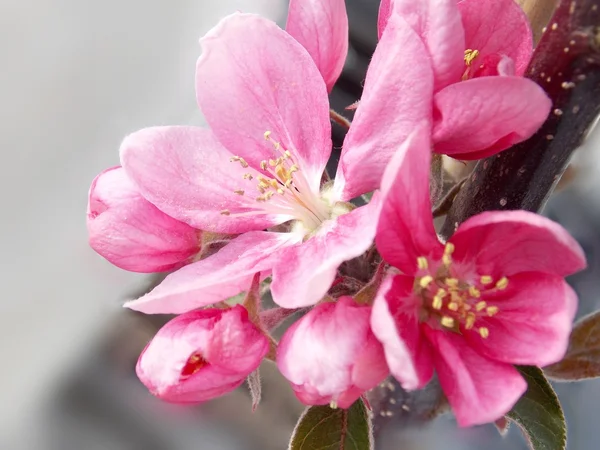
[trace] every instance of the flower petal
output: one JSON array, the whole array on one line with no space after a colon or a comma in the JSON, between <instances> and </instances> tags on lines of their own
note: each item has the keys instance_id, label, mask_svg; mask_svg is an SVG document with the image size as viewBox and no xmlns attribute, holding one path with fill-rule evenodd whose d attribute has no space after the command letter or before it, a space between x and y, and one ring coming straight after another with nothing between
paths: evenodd
<instances>
[{"instance_id":1,"label":"flower petal","mask_svg":"<svg viewBox=\"0 0 600 450\"><path fill-rule=\"evenodd\" d=\"M458 261L473 261L480 275L490 275L496 279L505 276L509 277L515 274L532 271L564 276L580 271L586 266L585 256L580 246L561 225L541 216L527 211L494 211L480 214L469 219L461 225L450 240L455 246L454 259Z\"/></svg>"},{"instance_id":2,"label":"flower petal","mask_svg":"<svg viewBox=\"0 0 600 450\"><path fill-rule=\"evenodd\" d=\"M247 289L255 273L270 270L280 257L282 248L295 243L296 236L290 233L248 232L234 239L215 254L195 263L189 265L167 276L163 282L143 297L125 304L128 308L148 314L178 314L222 301Z\"/></svg>"},{"instance_id":3,"label":"flower petal","mask_svg":"<svg viewBox=\"0 0 600 450\"><path fill-rule=\"evenodd\" d=\"M254 198L259 195L255 182L245 178L244 174L249 173L255 178L259 173L249 167L243 168L240 163L229 161L232 155L220 144L209 130L195 127L178 126L174 127L158 127L143 129L126 137L121 146L121 161L129 177L137 186L143 196L167 214L200 229L223 233L240 233L251 230L259 230L289 220L292 216L261 213L260 206ZM257 211L255 215L235 215ZM235 194L236 190L245 191L245 195ZM223 215L226 210L230 215Z\"/></svg>"},{"instance_id":4,"label":"flower petal","mask_svg":"<svg viewBox=\"0 0 600 450\"><path fill-rule=\"evenodd\" d=\"M470 346L488 358L511 364L545 366L560 361L566 352L573 321L577 307L577 295L561 276L530 272L516 275L511 277L507 288L492 295L484 295L483 300L499 308L499 312L492 317L477 318L477 326L485 326L489 331L489 335L485 340L476 332L463 332Z\"/></svg>"},{"instance_id":5,"label":"flower petal","mask_svg":"<svg viewBox=\"0 0 600 450\"><path fill-rule=\"evenodd\" d=\"M509 56L514 62L517 75L523 75L529 63L533 49L533 40L532 33L527 16L515 0L464 0L459 2L457 6L460 11L465 34L466 48L479 51L479 58L474 63L488 55L497 54Z\"/></svg>"},{"instance_id":6,"label":"flower petal","mask_svg":"<svg viewBox=\"0 0 600 450\"><path fill-rule=\"evenodd\" d=\"M290 0L286 27L286 31L296 39L310 54L322 75L330 92L342 71L348 50L348 19L344 0Z\"/></svg>"},{"instance_id":7,"label":"flower petal","mask_svg":"<svg viewBox=\"0 0 600 450\"><path fill-rule=\"evenodd\" d=\"M431 380L433 373L433 364L430 344L422 333L417 317L417 305L411 308L414 278L401 275L387 276L379 290L374 303L371 319L371 326L374 334L383 345L387 363L392 374L400 383L404 389L411 390L422 388Z\"/></svg>"},{"instance_id":8,"label":"flower petal","mask_svg":"<svg viewBox=\"0 0 600 450\"><path fill-rule=\"evenodd\" d=\"M452 408L458 424L462 427L488 423L500 418L510 410L527 389L527 383L515 368L511 365L494 361L480 355L467 344L461 336L455 333L435 330L425 326L426 333L432 344L436 349L434 353L434 363L441 386Z\"/></svg>"},{"instance_id":9,"label":"flower petal","mask_svg":"<svg viewBox=\"0 0 600 450\"><path fill-rule=\"evenodd\" d=\"M390 15L392 11L392 0L381 0L379 9L378 18L378 38L381 39L381 37L387 24Z\"/></svg>"},{"instance_id":10,"label":"flower petal","mask_svg":"<svg viewBox=\"0 0 600 450\"><path fill-rule=\"evenodd\" d=\"M420 122L431 119L431 105L433 76L429 59L423 56L427 51L419 37L406 22L396 15L392 15L372 58L366 77L365 87L351 127L344 142L334 186L334 190L339 193L342 200L347 200L378 188L384 171L390 159L399 146Z\"/></svg>"},{"instance_id":11,"label":"flower petal","mask_svg":"<svg viewBox=\"0 0 600 450\"><path fill-rule=\"evenodd\" d=\"M237 13L227 17L201 39L203 52L197 63L196 80L196 90L198 103L208 123L221 143L233 153L242 157L253 167L259 168L261 160L276 159L282 155L273 144L265 140L264 133L271 130L271 138L292 153L314 192L318 192L321 176L331 152L331 126L329 118L329 103L325 83L310 55L297 41L273 22L255 15Z\"/></svg>"},{"instance_id":12,"label":"flower petal","mask_svg":"<svg viewBox=\"0 0 600 450\"><path fill-rule=\"evenodd\" d=\"M423 41L430 57L434 75L434 91L438 91L450 84L460 81L464 68L465 37L461 21L461 16L455 0L394 0L391 14L397 14L409 23Z\"/></svg>"},{"instance_id":13,"label":"flower petal","mask_svg":"<svg viewBox=\"0 0 600 450\"><path fill-rule=\"evenodd\" d=\"M535 133L545 120L551 108L551 102L542 88L532 81L521 77L499 76L489 76L469 80L453 84L438 92L434 98L435 109L434 136L434 152L446 154L458 159L470 160L492 155L528 138Z\"/></svg>"},{"instance_id":14,"label":"flower petal","mask_svg":"<svg viewBox=\"0 0 600 450\"><path fill-rule=\"evenodd\" d=\"M379 213L380 199L376 193L367 205L359 207L348 213L323 223L314 236L306 241L286 249L273 270L273 281L271 285L271 291L275 302L286 308L294 308L312 305L318 302L326 294L335 278L339 265L344 262L362 254L372 245L375 234L376 222L373 218Z\"/></svg>"},{"instance_id":15,"label":"flower petal","mask_svg":"<svg viewBox=\"0 0 600 450\"><path fill-rule=\"evenodd\" d=\"M397 151L387 166L382 183L383 204L377 229L376 245L383 258L389 263L410 276L417 271L417 258L421 256L437 258L441 256L442 248L434 229L429 196L429 169L431 156L428 124L422 124L413 132Z\"/></svg>"},{"instance_id":16,"label":"flower petal","mask_svg":"<svg viewBox=\"0 0 600 450\"><path fill-rule=\"evenodd\" d=\"M200 242L201 232L163 213L143 197L128 178L121 167L114 167L104 171L96 177L92 183L89 194L87 216L87 224L90 246L97 252L116 266L126 270L148 273L166 271L180 266L200 251Z\"/></svg>"}]
</instances>

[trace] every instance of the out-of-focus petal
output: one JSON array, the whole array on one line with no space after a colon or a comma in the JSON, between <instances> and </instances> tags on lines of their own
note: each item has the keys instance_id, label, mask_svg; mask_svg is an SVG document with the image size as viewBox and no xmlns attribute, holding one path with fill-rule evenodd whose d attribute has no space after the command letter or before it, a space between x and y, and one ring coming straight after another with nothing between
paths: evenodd
<instances>
[{"instance_id":1,"label":"out-of-focus petal","mask_svg":"<svg viewBox=\"0 0 600 450\"><path fill-rule=\"evenodd\" d=\"M348 19L346 11L345 0L290 0L287 20L286 31L296 39L310 54L322 75L330 92L342 71L348 50Z\"/></svg>"},{"instance_id":2,"label":"out-of-focus petal","mask_svg":"<svg viewBox=\"0 0 600 450\"><path fill-rule=\"evenodd\" d=\"M248 173L256 177L258 172L235 161L230 161L232 156L217 140L210 130L194 127L179 126L175 127L158 127L143 129L126 137L121 146L121 161L128 176L137 186L143 196L165 213L202 230L223 233L240 233L252 230L259 230L289 220L291 216L260 213L259 205L255 199L260 193L257 189L256 180L247 179L244 174ZM259 210L258 215L237 215ZM234 191L245 192L240 195Z\"/></svg>"},{"instance_id":3,"label":"out-of-focus petal","mask_svg":"<svg viewBox=\"0 0 600 450\"><path fill-rule=\"evenodd\" d=\"M96 177L92 183L89 193L87 216L87 224L90 245L93 249L112 263L125 270L150 273L170 270L183 264L200 251L200 242L201 232L163 213L141 196L139 192L120 167L115 167L104 171Z\"/></svg>"},{"instance_id":4,"label":"out-of-focus petal","mask_svg":"<svg viewBox=\"0 0 600 450\"><path fill-rule=\"evenodd\" d=\"M371 326L374 334L383 345L387 363L392 374L400 383L404 389L410 390L422 388L429 382L433 374L433 364L431 348L429 343L421 331L418 321L418 300L414 298L413 291L414 278L401 275L392 275L386 278L380 288L374 303L371 319Z\"/></svg>"},{"instance_id":5,"label":"out-of-focus petal","mask_svg":"<svg viewBox=\"0 0 600 450\"><path fill-rule=\"evenodd\" d=\"M387 24L390 15L392 11L392 0L381 0L379 9L378 18L378 38L381 39L381 37Z\"/></svg>"},{"instance_id":6,"label":"out-of-focus petal","mask_svg":"<svg viewBox=\"0 0 600 450\"><path fill-rule=\"evenodd\" d=\"M339 265L344 262L362 254L372 245L375 235L376 221L380 206L380 198L376 193L369 203L337 218L324 222L314 235L306 241L290 247L283 251L281 257L273 269L273 281L271 285L271 291L275 302L286 308L294 308L312 305L318 302L326 294L335 278Z\"/></svg>"},{"instance_id":7,"label":"out-of-focus petal","mask_svg":"<svg viewBox=\"0 0 600 450\"><path fill-rule=\"evenodd\" d=\"M491 76L472 79L453 84L436 93L434 100L434 152L447 154L455 158L466 160L477 159L492 155L528 138L536 132L546 119L551 107L551 102L544 90L533 81L520 77L498 76Z\"/></svg>"},{"instance_id":8,"label":"out-of-focus petal","mask_svg":"<svg viewBox=\"0 0 600 450\"><path fill-rule=\"evenodd\" d=\"M527 16L515 0L464 0L459 2L457 6L460 11L465 34L465 48L479 51L480 58L493 54L507 55L515 62L516 74L520 76L524 74L532 54L533 48L533 40L532 33ZM478 64L479 58L473 64Z\"/></svg>"},{"instance_id":9,"label":"out-of-focus petal","mask_svg":"<svg viewBox=\"0 0 600 450\"><path fill-rule=\"evenodd\" d=\"M536 271L562 276L569 275L585 268L586 262L583 250L572 236L560 225L539 215L525 211L495 211L479 214L469 219L460 226L450 240L455 246L454 259L458 261L472 261L480 275L490 275L496 279L503 276L509 276L522 272Z\"/></svg>"},{"instance_id":10,"label":"out-of-focus petal","mask_svg":"<svg viewBox=\"0 0 600 450\"><path fill-rule=\"evenodd\" d=\"M329 116L329 104L325 82L317 67L308 53L295 39L272 22L256 15L236 13L225 18L201 39L203 52L197 63L196 80L196 93L199 106L216 136L231 153L242 157L255 168L259 168L262 160L277 159L282 155L283 148L289 150L310 184L311 189L317 194L322 173L331 151L331 126ZM266 141L263 134L271 130L271 141ZM277 150L274 141L281 143L282 151Z\"/></svg>"},{"instance_id":11,"label":"out-of-focus petal","mask_svg":"<svg viewBox=\"0 0 600 450\"><path fill-rule=\"evenodd\" d=\"M234 239L212 256L182 268L166 277L164 281L149 293L138 299L124 304L128 308L148 314L179 314L224 300L246 290L250 284L255 273L270 270L280 257L282 249L297 242L297 236L290 233L248 232Z\"/></svg>"},{"instance_id":12,"label":"out-of-focus petal","mask_svg":"<svg viewBox=\"0 0 600 450\"><path fill-rule=\"evenodd\" d=\"M435 330L425 326L426 332L434 348L434 363L442 389L447 397L459 425L463 427L488 423L495 421L505 415L514 405L527 389L527 383L515 368L511 365L494 361L482 356L470 347L461 336L455 333Z\"/></svg>"},{"instance_id":13,"label":"out-of-focus petal","mask_svg":"<svg viewBox=\"0 0 600 450\"><path fill-rule=\"evenodd\" d=\"M352 124L344 142L334 186L334 190L340 193L341 200L348 200L379 187L383 173L390 159L400 145L420 122L431 120L433 77L430 60L425 56L427 51L420 38L402 18L394 14L390 20L372 58L366 77L365 87Z\"/></svg>"},{"instance_id":14,"label":"out-of-focus petal","mask_svg":"<svg viewBox=\"0 0 600 450\"><path fill-rule=\"evenodd\" d=\"M559 276L533 272L517 274L510 278L506 289L498 291L491 295L485 295L482 299L498 308L498 312L492 317L484 317L477 319L476 325L486 327L489 331L489 335L485 340L475 332L464 332L463 334L472 348L491 359L512 364L544 366L557 362L562 359L566 351L573 322L577 307L577 296L571 287Z\"/></svg>"},{"instance_id":15,"label":"out-of-focus petal","mask_svg":"<svg viewBox=\"0 0 600 450\"><path fill-rule=\"evenodd\" d=\"M437 259L441 256L442 248L434 229L429 196L429 170L431 158L429 129L426 124L418 127L397 150L388 165L384 175L381 188L383 196L381 212L377 228L376 245L384 260L411 276L417 271L417 258L422 256Z\"/></svg>"}]
</instances>

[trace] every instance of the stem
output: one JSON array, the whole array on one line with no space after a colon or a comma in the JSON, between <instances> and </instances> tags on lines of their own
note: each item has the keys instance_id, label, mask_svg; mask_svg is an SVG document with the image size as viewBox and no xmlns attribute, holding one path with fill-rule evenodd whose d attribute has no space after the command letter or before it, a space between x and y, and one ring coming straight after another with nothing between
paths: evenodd
<instances>
[{"instance_id":1,"label":"stem","mask_svg":"<svg viewBox=\"0 0 600 450\"><path fill-rule=\"evenodd\" d=\"M510 210L521 209L535 212L543 207L549 195L565 169L574 150L581 145L586 133L600 112L600 10L600 0L562 0L550 22L535 52L528 70L528 77L543 87L553 102L552 112L538 132L529 139L501 153L483 160L478 163L454 201L441 232L443 238L448 238L460 224L470 217L484 211L504 209Z\"/></svg>"},{"instance_id":2,"label":"stem","mask_svg":"<svg viewBox=\"0 0 600 450\"><path fill-rule=\"evenodd\" d=\"M334 122L343 127L346 129L349 129L351 125L351 121L346 118L332 109L330 109L330 119Z\"/></svg>"}]
</instances>

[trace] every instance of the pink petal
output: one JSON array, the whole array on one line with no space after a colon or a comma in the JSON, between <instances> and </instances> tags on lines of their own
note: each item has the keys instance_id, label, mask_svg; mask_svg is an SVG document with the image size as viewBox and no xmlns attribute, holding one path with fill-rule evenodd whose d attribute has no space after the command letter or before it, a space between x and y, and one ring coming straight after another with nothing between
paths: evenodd
<instances>
[{"instance_id":1,"label":"pink petal","mask_svg":"<svg viewBox=\"0 0 600 450\"><path fill-rule=\"evenodd\" d=\"M543 124L551 108L551 102L542 88L532 81L521 77L492 76L472 79L453 84L438 92L435 96L434 151L438 153L447 154L457 159L470 160L492 155L528 138Z\"/></svg>"},{"instance_id":2,"label":"pink petal","mask_svg":"<svg viewBox=\"0 0 600 450\"><path fill-rule=\"evenodd\" d=\"M363 392L376 386L388 376L389 372L386 366L382 348L370 329L369 322L371 307L358 305L351 297L342 297L336 302L321 303L292 325L281 339L277 354L277 362L279 370L291 383L300 400L309 404L325 404L335 400L340 408L347 408L358 399Z\"/></svg>"},{"instance_id":3,"label":"pink petal","mask_svg":"<svg viewBox=\"0 0 600 450\"><path fill-rule=\"evenodd\" d=\"M376 221L372 219L379 213L380 203L379 195L374 195L371 202L337 218L324 222L314 235L306 241L286 249L273 269L273 281L271 285L271 291L275 302L286 308L296 308L315 304L325 296L335 278L339 265L344 262L362 254L372 245L375 235Z\"/></svg>"},{"instance_id":4,"label":"pink petal","mask_svg":"<svg viewBox=\"0 0 600 450\"><path fill-rule=\"evenodd\" d=\"M533 39L527 16L515 0L463 0L456 5L460 11L465 34L466 48L480 51L479 59L492 54L506 55L515 62L516 72L519 76L524 74L532 54L533 48ZM477 59L473 64L477 64Z\"/></svg>"},{"instance_id":5,"label":"pink petal","mask_svg":"<svg viewBox=\"0 0 600 450\"><path fill-rule=\"evenodd\" d=\"M125 304L128 308L148 314L178 314L219 302L248 289L255 273L270 270L281 256L281 250L296 242L297 237L290 233L250 232L237 237L212 256L187 266L167 276L163 282L143 297Z\"/></svg>"},{"instance_id":6,"label":"pink petal","mask_svg":"<svg viewBox=\"0 0 600 450\"><path fill-rule=\"evenodd\" d=\"M335 192L341 192L341 199L346 200L376 189L379 185L386 166L398 147L421 121L431 119L431 105L433 76L428 58L423 56L427 51L418 35L398 15L393 15L389 22L372 58L366 77L365 87L351 127L345 139L335 182Z\"/></svg>"},{"instance_id":7,"label":"pink petal","mask_svg":"<svg viewBox=\"0 0 600 450\"><path fill-rule=\"evenodd\" d=\"M321 176L331 151L331 126L329 118L329 104L326 87L322 76L309 54L297 41L270 21L255 15L237 13L226 17L201 40L203 52L197 63L196 80L196 90L198 103L208 123L221 143L233 153L242 157L252 166L258 168L261 160L275 159L281 156L272 143L265 140L264 133L271 130L271 137L292 153L314 192L318 192Z\"/></svg>"},{"instance_id":8,"label":"pink petal","mask_svg":"<svg viewBox=\"0 0 600 450\"><path fill-rule=\"evenodd\" d=\"M496 279L505 276L509 277L520 272L535 271L564 276L580 271L586 266L585 256L580 246L563 227L552 221L534 213L523 211L495 211L480 214L469 219L461 225L451 239L456 248L452 257L458 261L473 261L480 275L490 275Z\"/></svg>"},{"instance_id":9,"label":"pink petal","mask_svg":"<svg viewBox=\"0 0 600 450\"><path fill-rule=\"evenodd\" d=\"M141 196L139 192L128 178L121 167L114 167L99 174L92 183L89 194L87 216L87 224L90 246L101 255L115 265L126 270L149 273L165 271L182 265L200 251L201 232L163 213Z\"/></svg>"},{"instance_id":10,"label":"pink petal","mask_svg":"<svg viewBox=\"0 0 600 450\"><path fill-rule=\"evenodd\" d=\"M488 359L480 355L465 343L464 339L458 334L451 332L439 331L426 327L426 332L432 344L436 349L434 353L434 363L441 386L448 399L458 423L462 427L490 423L503 416L510 410L527 389L527 383L513 366Z\"/></svg>"},{"instance_id":11,"label":"pink petal","mask_svg":"<svg viewBox=\"0 0 600 450\"><path fill-rule=\"evenodd\" d=\"M429 169L431 157L428 127L424 124L418 127L398 149L388 165L382 181L383 204L377 229L376 244L383 258L389 263L410 276L417 271L417 258L421 256L439 258L443 248L434 230L429 195Z\"/></svg>"},{"instance_id":12,"label":"pink petal","mask_svg":"<svg viewBox=\"0 0 600 450\"><path fill-rule=\"evenodd\" d=\"M383 33L388 21L390 15L392 11L392 0L381 0L379 9L378 18L378 38L381 39Z\"/></svg>"},{"instance_id":13,"label":"pink petal","mask_svg":"<svg viewBox=\"0 0 600 450\"><path fill-rule=\"evenodd\" d=\"M530 272L516 275L510 278L507 288L492 295L486 295L482 298L489 304L497 306L500 310L496 315L477 319L476 325L488 327L489 335L485 340L478 333L465 331L463 334L471 347L488 358L511 364L545 366L560 361L566 352L577 305L577 295L561 276Z\"/></svg>"},{"instance_id":14,"label":"pink petal","mask_svg":"<svg viewBox=\"0 0 600 450\"><path fill-rule=\"evenodd\" d=\"M291 216L260 213L259 205L255 199L260 193L257 189L256 180L245 179L243 174L248 173L256 177L258 172L249 167L245 168L239 163L230 161L232 155L220 144L209 130L195 127L159 127L143 129L126 137L121 146L121 161L128 175L138 187L143 196L167 214L200 229L223 233L239 233L251 230L259 230L289 220ZM248 216L237 214L259 210L259 214ZM244 195L235 194L235 190L244 190ZM223 215L223 211L229 211L230 215Z\"/></svg>"},{"instance_id":15,"label":"pink petal","mask_svg":"<svg viewBox=\"0 0 600 450\"><path fill-rule=\"evenodd\" d=\"M464 60L465 40L460 13L455 0L393 0L392 14L397 14L405 20L414 29L424 42L432 65L434 76L434 91L438 91L448 85L459 81L464 71ZM423 54L420 59L426 58Z\"/></svg>"},{"instance_id":16,"label":"pink petal","mask_svg":"<svg viewBox=\"0 0 600 450\"><path fill-rule=\"evenodd\" d=\"M286 31L296 39L308 51L318 68L326 83L328 89L330 92L342 71L348 50L348 19L344 0L290 0L286 27Z\"/></svg>"},{"instance_id":17,"label":"pink petal","mask_svg":"<svg viewBox=\"0 0 600 450\"><path fill-rule=\"evenodd\" d=\"M228 310L212 309L190 312L176 317L162 327L140 356L136 369L138 376L154 395L166 401L178 403L197 403L209 400L229 392L239 386L248 375L257 368L269 349L269 340L248 319L248 315L244 308L238 305Z\"/></svg>"},{"instance_id":18,"label":"pink petal","mask_svg":"<svg viewBox=\"0 0 600 450\"><path fill-rule=\"evenodd\" d=\"M383 345L388 366L392 374L400 383L404 389L411 390L422 388L429 382L433 374L433 367L431 347L422 332L417 318L418 305L414 304L413 293L414 278L401 275L392 275L385 279L380 288L374 303L371 319L371 326L374 334Z\"/></svg>"}]
</instances>

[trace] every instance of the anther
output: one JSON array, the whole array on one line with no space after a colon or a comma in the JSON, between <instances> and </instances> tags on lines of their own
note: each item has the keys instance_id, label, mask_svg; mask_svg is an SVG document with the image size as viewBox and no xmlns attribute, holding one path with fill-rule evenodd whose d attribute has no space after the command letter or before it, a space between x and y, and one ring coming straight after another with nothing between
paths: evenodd
<instances>
[{"instance_id":1,"label":"anther","mask_svg":"<svg viewBox=\"0 0 600 450\"><path fill-rule=\"evenodd\" d=\"M474 60L478 57L480 51L471 49L466 49L464 53L464 58L466 66L470 66Z\"/></svg>"},{"instance_id":2,"label":"anther","mask_svg":"<svg viewBox=\"0 0 600 450\"><path fill-rule=\"evenodd\" d=\"M433 297L432 306L435 310L439 310L441 309L443 305L443 301L441 297L437 295Z\"/></svg>"},{"instance_id":3,"label":"anther","mask_svg":"<svg viewBox=\"0 0 600 450\"><path fill-rule=\"evenodd\" d=\"M331 409L337 409L338 407L337 402L334 400L332 400L329 405Z\"/></svg>"},{"instance_id":4,"label":"anther","mask_svg":"<svg viewBox=\"0 0 600 450\"><path fill-rule=\"evenodd\" d=\"M454 244L450 242L447 242L444 249L444 254L450 255L454 252L455 248Z\"/></svg>"},{"instance_id":5,"label":"anther","mask_svg":"<svg viewBox=\"0 0 600 450\"><path fill-rule=\"evenodd\" d=\"M421 288L426 288L430 285L433 280L433 277L430 275L426 275L419 280L419 284Z\"/></svg>"},{"instance_id":6,"label":"anther","mask_svg":"<svg viewBox=\"0 0 600 450\"><path fill-rule=\"evenodd\" d=\"M471 312L469 312L468 314L467 312L465 327L468 330L472 329L474 325L476 318L475 314Z\"/></svg>"},{"instance_id":7,"label":"anther","mask_svg":"<svg viewBox=\"0 0 600 450\"><path fill-rule=\"evenodd\" d=\"M447 292L443 289L441 288L437 290L436 296L440 296L438 297L443 298L447 295Z\"/></svg>"},{"instance_id":8,"label":"anther","mask_svg":"<svg viewBox=\"0 0 600 450\"><path fill-rule=\"evenodd\" d=\"M248 180L252 180L253 178L252 174L248 173L245 173L243 176L243 178Z\"/></svg>"},{"instance_id":9,"label":"anther","mask_svg":"<svg viewBox=\"0 0 600 450\"><path fill-rule=\"evenodd\" d=\"M480 279L481 284L485 285L490 284L493 282L493 278L489 275L482 275Z\"/></svg>"},{"instance_id":10,"label":"anther","mask_svg":"<svg viewBox=\"0 0 600 450\"><path fill-rule=\"evenodd\" d=\"M266 170L267 168L267 161L264 160L260 162L260 166L262 170Z\"/></svg>"},{"instance_id":11,"label":"anther","mask_svg":"<svg viewBox=\"0 0 600 450\"><path fill-rule=\"evenodd\" d=\"M419 269L424 270L428 269L428 262L426 258L422 256L417 258L418 267Z\"/></svg>"},{"instance_id":12,"label":"anther","mask_svg":"<svg viewBox=\"0 0 600 450\"><path fill-rule=\"evenodd\" d=\"M488 306L486 310L487 315L491 317L497 313L498 313L499 309L497 306Z\"/></svg>"},{"instance_id":13,"label":"anther","mask_svg":"<svg viewBox=\"0 0 600 450\"><path fill-rule=\"evenodd\" d=\"M269 165L273 167L277 166L277 165L279 162L279 160L277 160L269 159Z\"/></svg>"},{"instance_id":14,"label":"anther","mask_svg":"<svg viewBox=\"0 0 600 450\"><path fill-rule=\"evenodd\" d=\"M243 196L245 192L244 190L240 189L232 191L235 193L235 194Z\"/></svg>"},{"instance_id":15,"label":"anther","mask_svg":"<svg viewBox=\"0 0 600 450\"><path fill-rule=\"evenodd\" d=\"M225 209L225 210L220 211L221 216L222 215L229 216L231 214L229 210Z\"/></svg>"},{"instance_id":16,"label":"anther","mask_svg":"<svg viewBox=\"0 0 600 450\"><path fill-rule=\"evenodd\" d=\"M489 336L489 329L485 327L480 327L478 331L481 337L485 339Z\"/></svg>"},{"instance_id":17,"label":"anther","mask_svg":"<svg viewBox=\"0 0 600 450\"><path fill-rule=\"evenodd\" d=\"M284 190L280 188L278 188L277 191L278 194L282 195L284 194Z\"/></svg>"},{"instance_id":18,"label":"anther","mask_svg":"<svg viewBox=\"0 0 600 450\"><path fill-rule=\"evenodd\" d=\"M458 303L454 302L450 302L447 307L451 310L454 311L458 311L459 306Z\"/></svg>"},{"instance_id":19,"label":"anther","mask_svg":"<svg viewBox=\"0 0 600 450\"><path fill-rule=\"evenodd\" d=\"M501 279L496 282L496 288L500 290L506 289L506 288L508 285L509 281L507 277L502 277Z\"/></svg>"},{"instance_id":20,"label":"anther","mask_svg":"<svg viewBox=\"0 0 600 450\"><path fill-rule=\"evenodd\" d=\"M447 316L443 316L440 321L441 325L445 327L450 328L454 327L454 319L451 317Z\"/></svg>"},{"instance_id":21,"label":"anther","mask_svg":"<svg viewBox=\"0 0 600 450\"><path fill-rule=\"evenodd\" d=\"M459 280L455 278L446 278L445 280L445 284L449 287L454 288L458 287Z\"/></svg>"},{"instance_id":22,"label":"anther","mask_svg":"<svg viewBox=\"0 0 600 450\"><path fill-rule=\"evenodd\" d=\"M264 133L264 137L267 141L268 140L270 139L271 131L265 131Z\"/></svg>"},{"instance_id":23,"label":"anther","mask_svg":"<svg viewBox=\"0 0 600 450\"><path fill-rule=\"evenodd\" d=\"M485 301L479 301L475 306L477 312L481 311L487 307L487 305Z\"/></svg>"},{"instance_id":24,"label":"anther","mask_svg":"<svg viewBox=\"0 0 600 450\"><path fill-rule=\"evenodd\" d=\"M470 286L468 290L469 294L473 297L475 298L479 298L481 296L481 292L474 286Z\"/></svg>"}]
</instances>

